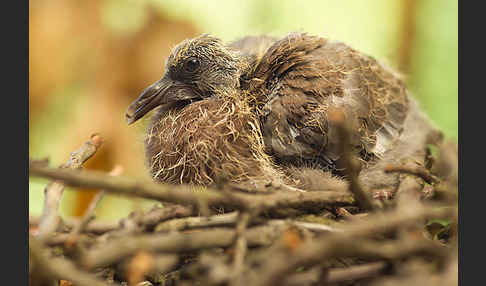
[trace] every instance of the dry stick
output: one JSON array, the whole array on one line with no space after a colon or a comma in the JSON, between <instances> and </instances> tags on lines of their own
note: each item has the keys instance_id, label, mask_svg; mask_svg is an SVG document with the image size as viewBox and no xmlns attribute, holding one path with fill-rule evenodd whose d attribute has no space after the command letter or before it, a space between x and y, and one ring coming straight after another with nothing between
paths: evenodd
<instances>
[{"instance_id":1,"label":"dry stick","mask_svg":"<svg viewBox=\"0 0 486 286\"><path fill-rule=\"evenodd\" d=\"M159 223L155 228L155 232L166 231L180 231L188 229L208 227L223 226L234 226L238 218L239 213L237 211L228 213L210 216L206 217L207 216L187 217L185 218L173 219Z\"/></svg>"},{"instance_id":2,"label":"dry stick","mask_svg":"<svg viewBox=\"0 0 486 286\"><path fill-rule=\"evenodd\" d=\"M309 230L315 232L321 233L322 232L342 232L342 230L337 228L328 226L329 225L322 224L305 222L295 221L289 221L288 223L292 224L298 227ZM287 222L288 221L280 220L283 222ZM273 222L278 220L271 220Z\"/></svg>"},{"instance_id":3,"label":"dry stick","mask_svg":"<svg viewBox=\"0 0 486 286\"><path fill-rule=\"evenodd\" d=\"M351 132L348 124L345 120L344 114L341 110L334 108L328 110L328 117L330 122L336 126L340 144L339 145L340 148L339 153L342 157L340 161L342 165L349 177L350 185L350 190L353 194L359 207L366 211L374 211L375 206L370 198L362 187L358 180L359 166L356 161L351 145Z\"/></svg>"},{"instance_id":4,"label":"dry stick","mask_svg":"<svg viewBox=\"0 0 486 286\"><path fill-rule=\"evenodd\" d=\"M238 212L234 212L206 217L188 217L170 220L162 222L155 227L155 232L164 231L180 231L190 229L210 227L221 226L231 227L235 225L238 219ZM285 220L272 219L266 221L273 224L292 224L305 229L316 232L336 232L341 230L323 224L303 222L299 221L289 221ZM252 218L249 223L251 225L265 222L260 218Z\"/></svg>"},{"instance_id":5,"label":"dry stick","mask_svg":"<svg viewBox=\"0 0 486 286\"><path fill-rule=\"evenodd\" d=\"M246 255L247 249L247 243L246 239L245 234L248 224L250 220L250 213L244 212L239 215L239 220L236 226L236 239L234 249L234 254L232 274L235 281L235 285L239 285L237 281L241 280L244 268L244 259Z\"/></svg>"},{"instance_id":6,"label":"dry stick","mask_svg":"<svg viewBox=\"0 0 486 286\"><path fill-rule=\"evenodd\" d=\"M432 174L425 167L418 165L390 165L386 167L384 171L388 173L395 172L400 172L409 174L414 175L421 178L426 182L430 184L437 183L441 182L440 181L440 180Z\"/></svg>"},{"instance_id":7,"label":"dry stick","mask_svg":"<svg viewBox=\"0 0 486 286\"><path fill-rule=\"evenodd\" d=\"M44 190L45 194L44 206L39 225L39 238L44 239L57 229L60 219L58 212L59 207L64 188L64 184L59 181L55 181L48 184ZM81 169L84 162L94 155L103 142L99 135L95 134L86 142L85 142L81 148L71 153L70 158L67 163L60 166L60 168ZM35 161L29 161L29 168L42 167L42 164L35 163Z\"/></svg>"},{"instance_id":8,"label":"dry stick","mask_svg":"<svg viewBox=\"0 0 486 286\"><path fill-rule=\"evenodd\" d=\"M108 176L105 172L91 171L75 172L68 170L59 170L59 169L30 165L29 175L55 179L63 181L66 184L75 187L83 187L104 189L109 192L130 196L135 196L144 198L177 203L183 203L197 206L199 200L207 200L213 203L225 202L224 195L217 192L209 190L202 192L193 190L195 189L188 185L180 185L176 186L167 184L160 184L149 181L139 181L126 177L116 177Z\"/></svg>"},{"instance_id":9,"label":"dry stick","mask_svg":"<svg viewBox=\"0 0 486 286\"><path fill-rule=\"evenodd\" d=\"M185 207L181 205L169 205L171 206L159 207L154 207L146 213L139 218L137 222L144 230L153 227L159 223L175 218L187 217L193 214L193 209ZM125 217L118 222L101 222L93 221L88 224L85 229L85 232L90 232L98 234L101 234L122 228L123 227L123 223L126 219Z\"/></svg>"},{"instance_id":10,"label":"dry stick","mask_svg":"<svg viewBox=\"0 0 486 286\"><path fill-rule=\"evenodd\" d=\"M423 224L424 220L431 218L440 218L457 220L457 207L438 207L437 205L429 204L418 205L413 212L405 212L402 210L389 211L381 213L371 214L356 221L352 221L348 223L343 223L340 228L342 232L353 236L362 237L372 236L378 233L384 233L395 229L398 227L405 227L414 224Z\"/></svg>"},{"instance_id":11,"label":"dry stick","mask_svg":"<svg viewBox=\"0 0 486 286\"><path fill-rule=\"evenodd\" d=\"M380 261L381 262L376 262L360 265L348 267L340 269L330 269L325 280L326 284L338 283L346 281L353 280L361 279L375 276L382 272L386 267L387 263Z\"/></svg>"},{"instance_id":12,"label":"dry stick","mask_svg":"<svg viewBox=\"0 0 486 286\"><path fill-rule=\"evenodd\" d=\"M401 179L396 192L396 198L397 206L400 210L404 210L410 211L406 209L412 210L420 205L420 198L423 189L423 185L414 177L406 175L402 175L403 177Z\"/></svg>"},{"instance_id":13,"label":"dry stick","mask_svg":"<svg viewBox=\"0 0 486 286\"><path fill-rule=\"evenodd\" d=\"M333 192L330 190L325 190L318 192L307 192L303 193L297 192L283 191L265 194L260 194L235 193L230 197L220 192L208 188L203 191L196 191L192 186L186 185L172 185L147 181L143 182L124 177L111 177L102 172L90 171L76 172L69 170L62 170L39 166L30 165L29 171L30 175L62 180L66 184L75 187L81 186L92 188L101 188L111 192L131 196L135 196L186 205L191 205L196 207L202 202L206 202L210 206L226 206L241 209L253 209L264 210L289 207L304 207L317 206L322 207L328 205L339 206L352 204L354 200L350 194Z\"/></svg>"},{"instance_id":14,"label":"dry stick","mask_svg":"<svg viewBox=\"0 0 486 286\"><path fill-rule=\"evenodd\" d=\"M97 286L120 285L118 284L107 284L90 273L80 270L70 261L63 258L53 258L49 257L44 253L46 249L42 247L42 242L39 240L32 237L29 237L30 256L34 262L34 267L39 267L42 274L57 280L61 279L70 281L77 286Z\"/></svg>"},{"instance_id":15,"label":"dry stick","mask_svg":"<svg viewBox=\"0 0 486 286\"><path fill-rule=\"evenodd\" d=\"M120 227L119 222L103 221L89 221L83 231L87 233L102 234L114 230ZM57 231L61 231L65 230L59 228L67 227L70 231L80 223L80 219L74 218L63 218L63 227L58 227ZM40 221L40 217L29 217L29 226L37 226Z\"/></svg>"},{"instance_id":16,"label":"dry stick","mask_svg":"<svg viewBox=\"0 0 486 286\"><path fill-rule=\"evenodd\" d=\"M140 224L144 226L145 229L155 227L159 224L164 222L168 220L176 220L182 218L187 217L194 214L194 211L190 208L180 205L168 205L170 206L158 207L154 207L148 212L142 216L140 220Z\"/></svg>"},{"instance_id":17,"label":"dry stick","mask_svg":"<svg viewBox=\"0 0 486 286\"><path fill-rule=\"evenodd\" d=\"M103 244L95 249L88 251L81 259L82 264L89 268L92 268L109 265L118 261L123 258L142 250L150 252L154 251L171 253L195 251L205 249L227 247L231 246L234 242L236 237L236 230L213 228L196 232L186 233L174 233L153 235L141 235L124 237L111 240L108 244ZM260 226L247 230L244 234L245 238L249 246L262 246L271 244L279 235L284 225L268 225Z\"/></svg>"}]
</instances>

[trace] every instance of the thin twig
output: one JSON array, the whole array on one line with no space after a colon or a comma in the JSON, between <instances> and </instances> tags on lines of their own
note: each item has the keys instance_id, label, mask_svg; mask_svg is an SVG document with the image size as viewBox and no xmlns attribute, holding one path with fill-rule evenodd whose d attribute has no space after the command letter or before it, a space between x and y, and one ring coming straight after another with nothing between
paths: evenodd
<instances>
[{"instance_id":1,"label":"thin twig","mask_svg":"<svg viewBox=\"0 0 486 286\"><path fill-rule=\"evenodd\" d=\"M162 222L155 227L155 232L164 231L181 231L191 229L211 227L223 227L221 226L230 227L235 226L238 219L238 212L232 212L224 214L216 215L206 217L201 216L195 217L188 217L170 220ZM310 223L306 222L272 219L266 221L273 224L292 224L302 228L317 232L331 232L340 231L337 229L326 225L315 223ZM248 223L251 225L265 223L264 218L252 217Z\"/></svg>"},{"instance_id":2,"label":"thin twig","mask_svg":"<svg viewBox=\"0 0 486 286\"><path fill-rule=\"evenodd\" d=\"M224 214L209 216L208 217L204 216L190 217L174 219L159 223L155 228L155 232L166 231L180 231L188 229L201 228L205 227L228 226L234 226L237 220L238 216L238 212L237 211Z\"/></svg>"},{"instance_id":3,"label":"thin twig","mask_svg":"<svg viewBox=\"0 0 486 286\"><path fill-rule=\"evenodd\" d=\"M54 181L47 185L44 191L45 195L44 206L39 225L38 233L39 239L44 239L57 229L60 219L58 212L59 206L64 189L64 184L59 181ZM82 145L80 149L71 153L69 160L59 168L81 169L83 163L95 154L98 149L102 144L102 140L100 136L94 133L89 140ZM29 163L30 168L34 167L42 167L42 164L35 163L35 161L30 161Z\"/></svg>"},{"instance_id":4,"label":"thin twig","mask_svg":"<svg viewBox=\"0 0 486 286\"><path fill-rule=\"evenodd\" d=\"M345 119L344 113L340 110L336 108L331 108L328 112L329 121L336 127L337 134L339 138L339 145L340 149L339 152L342 157L338 162L342 167L348 176L350 184L350 191L353 193L357 203L364 211L372 211L376 208L371 199L359 182L358 177L360 170L360 168L352 149L351 140L351 133L348 122Z\"/></svg>"},{"instance_id":5,"label":"thin twig","mask_svg":"<svg viewBox=\"0 0 486 286\"><path fill-rule=\"evenodd\" d=\"M93 268L108 265L117 261L124 257L131 255L139 251L143 250L151 252L154 251L170 253L187 252L213 248L228 247L234 243L236 236L236 230L215 228L188 233L174 233L151 235L141 235L124 237L113 239L109 242L86 253L82 259L82 264L89 268ZM249 246L259 246L271 244L278 236L282 227L281 225L266 225L253 228L244 234Z\"/></svg>"},{"instance_id":6,"label":"thin twig","mask_svg":"<svg viewBox=\"0 0 486 286\"><path fill-rule=\"evenodd\" d=\"M386 167L384 171L388 173L397 172L405 173L417 176L417 177L421 178L426 182L430 184L440 183L440 180L436 177L428 170L424 167L419 165L411 165L407 164L409 165L390 165Z\"/></svg>"},{"instance_id":7,"label":"thin twig","mask_svg":"<svg viewBox=\"0 0 486 286\"><path fill-rule=\"evenodd\" d=\"M234 249L234 253L232 271L234 285L238 285L240 280L241 280L244 268L244 260L246 255L247 249L247 241L245 235L246 230L250 219L250 213L244 212L238 216L239 220L236 226L236 239Z\"/></svg>"},{"instance_id":8,"label":"thin twig","mask_svg":"<svg viewBox=\"0 0 486 286\"><path fill-rule=\"evenodd\" d=\"M84 232L88 233L101 234L114 230L119 228L119 223L110 221L90 221L84 229ZM80 219L76 218L68 218L63 218L63 223L56 231L60 232L65 231L71 231L74 227L80 223ZM41 217L37 216L38 217L29 217L29 226L38 226Z\"/></svg>"}]
</instances>

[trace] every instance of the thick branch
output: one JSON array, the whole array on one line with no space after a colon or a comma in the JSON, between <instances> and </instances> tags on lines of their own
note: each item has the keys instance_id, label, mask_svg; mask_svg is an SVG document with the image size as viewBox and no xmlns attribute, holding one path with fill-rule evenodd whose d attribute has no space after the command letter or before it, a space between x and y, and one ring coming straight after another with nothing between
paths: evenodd
<instances>
[{"instance_id":1,"label":"thick branch","mask_svg":"<svg viewBox=\"0 0 486 286\"><path fill-rule=\"evenodd\" d=\"M350 205L353 201L351 195L329 191L315 192L307 192L303 193L299 192L283 191L266 194L253 194L237 192L233 192L231 196L227 196L223 193L211 189L197 190L193 187L188 185L179 185L159 184L147 181L145 182L138 181L124 177L115 177L109 176L101 172L91 171L77 172L69 170L62 170L40 166L30 165L29 173L33 176L39 176L63 181L66 184L75 187L99 188L111 192L131 196L135 196L187 205L199 206L202 201L209 206L219 207L223 206L241 209L258 209L262 210L289 207L301 207L308 208L314 206L343 205Z\"/></svg>"},{"instance_id":2,"label":"thick branch","mask_svg":"<svg viewBox=\"0 0 486 286\"><path fill-rule=\"evenodd\" d=\"M375 276L385 269L387 265L385 262L379 261L381 262L376 262L339 269L333 269L328 271L327 277L325 281L330 284L335 283L346 281L361 279L369 277Z\"/></svg>"},{"instance_id":3,"label":"thick branch","mask_svg":"<svg viewBox=\"0 0 486 286\"><path fill-rule=\"evenodd\" d=\"M208 217L188 217L169 220L159 223L155 228L155 232L164 231L180 231L190 229L221 226L230 227L235 226L238 218L238 212L232 212L224 214L210 216ZM272 219L267 221L273 224L284 224L289 223L308 230L316 232L335 232L340 230L323 224L295 221L291 221ZM248 224L252 225L262 223L265 221L261 218L253 217Z\"/></svg>"},{"instance_id":4,"label":"thick branch","mask_svg":"<svg viewBox=\"0 0 486 286\"><path fill-rule=\"evenodd\" d=\"M164 252L171 253L195 251L203 249L226 247L230 246L234 243L236 236L235 230L213 228L189 233L176 233L149 235L141 235L130 237L125 237L111 240L110 242L96 249L89 251L82 259L82 263L89 268L104 266L108 265L117 261L124 257L131 255L141 250ZM244 234L249 246L259 246L271 244L279 235L282 226L267 225L250 229Z\"/></svg>"}]
</instances>

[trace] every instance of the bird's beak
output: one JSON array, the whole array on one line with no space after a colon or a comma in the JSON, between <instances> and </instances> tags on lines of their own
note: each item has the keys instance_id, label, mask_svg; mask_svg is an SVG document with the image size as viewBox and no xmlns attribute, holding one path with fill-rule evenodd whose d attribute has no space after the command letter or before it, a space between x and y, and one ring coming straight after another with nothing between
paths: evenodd
<instances>
[{"instance_id":1,"label":"bird's beak","mask_svg":"<svg viewBox=\"0 0 486 286\"><path fill-rule=\"evenodd\" d=\"M127 124L129 125L141 118L147 113L158 106L164 104L169 103L172 99L168 97L168 92L176 83L165 76L160 80L146 88L138 98L128 106L125 116L126 116Z\"/></svg>"}]
</instances>

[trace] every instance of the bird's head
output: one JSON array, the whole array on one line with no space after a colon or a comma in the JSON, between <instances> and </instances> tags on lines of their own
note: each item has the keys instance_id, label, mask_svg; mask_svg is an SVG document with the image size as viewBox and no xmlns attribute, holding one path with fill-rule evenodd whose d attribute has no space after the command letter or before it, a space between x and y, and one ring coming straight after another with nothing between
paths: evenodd
<instances>
[{"instance_id":1,"label":"bird's head","mask_svg":"<svg viewBox=\"0 0 486 286\"><path fill-rule=\"evenodd\" d=\"M135 101L130 104L126 112L126 119L128 124L135 122L156 107L161 106L167 110L176 107L182 107L195 101L228 93L239 87L239 78L242 72L243 62L237 52L227 47L218 38L205 34L182 42L173 49L165 64L165 73L160 80L147 87Z\"/></svg>"}]
</instances>

